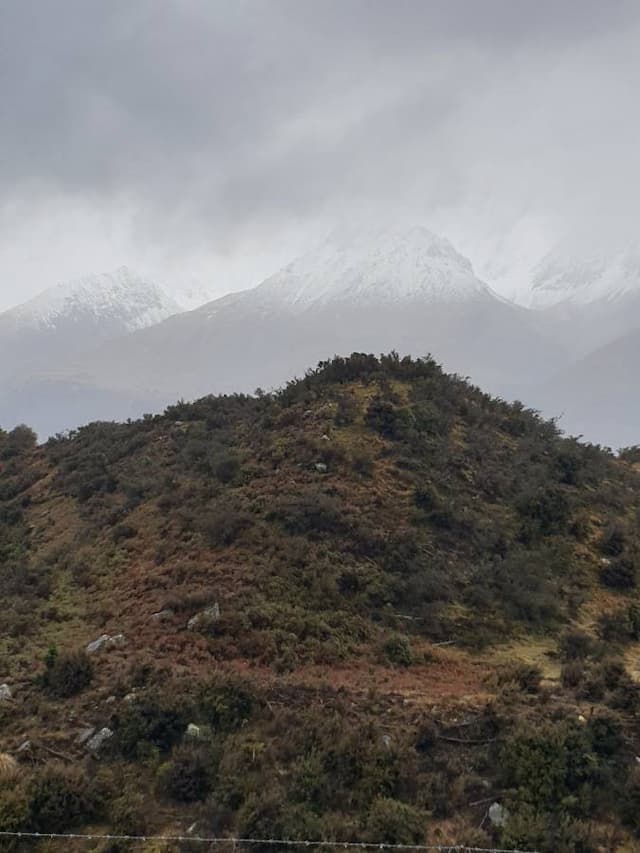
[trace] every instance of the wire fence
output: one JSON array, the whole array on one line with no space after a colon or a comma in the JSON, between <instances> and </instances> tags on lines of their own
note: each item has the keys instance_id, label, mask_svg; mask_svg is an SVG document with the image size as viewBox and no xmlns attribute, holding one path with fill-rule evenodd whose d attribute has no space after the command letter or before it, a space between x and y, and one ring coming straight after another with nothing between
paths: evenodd
<instances>
[{"instance_id":1,"label":"wire fence","mask_svg":"<svg viewBox=\"0 0 640 853\"><path fill-rule=\"evenodd\" d=\"M441 853L506 853L537 853L537 851L499 848L490 848L460 845L440 845L364 842L355 841L341 842L326 840L306 840L229 837L211 837L194 835L134 835L112 834L56 833L46 833L23 831L0 831L0 838L40 840L91 841L144 843L161 842L172 844L209 845L213 847L225 846L234 850L238 848L253 846L316 848L335 850L357 848L361 850L404 851L437 851Z\"/></svg>"}]
</instances>

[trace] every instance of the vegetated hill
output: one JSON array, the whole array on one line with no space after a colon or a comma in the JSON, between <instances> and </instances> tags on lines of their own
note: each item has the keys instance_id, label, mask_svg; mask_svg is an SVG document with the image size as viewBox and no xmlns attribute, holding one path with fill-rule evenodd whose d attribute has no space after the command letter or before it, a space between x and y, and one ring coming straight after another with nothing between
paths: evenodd
<instances>
[{"instance_id":1,"label":"vegetated hill","mask_svg":"<svg viewBox=\"0 0 640 853\"><path fill-rule=\"evenodd\" d=\"M18 428L0 438L0 568L4 601L0 612L1 716L0 829L62 831L75 828L133 834L183 833L195 823L199 835L473 845L553 851L632 850L639 823L640 686L635 681L640 632L637 451L618 460L605 450L560 437L554 425L519 405L509 405L442 371L433 361L357 355L323 364L274 395L211 397L127 424L97 423L36 448L28 428ZM101 744L81 738L86 727L114 733ZM103 635L102 647L88 656L85 646ZM32 850L34 844L17 841L14 849Z\"/></svg>"},{"instance_id":2,"label":"vegetated hill","mask_svg":"<svg viewBox=\"0 0 640 853\"><path fill-rule=\"evenodd\" d=\"M421 227L335 233L317 249L296 260L253 289L231 295L83 353L76 363L61 370L43 370L26 385L18 385L2 404L15 423L26 419L43 437L100 417L112 407L113 416L124 418L135 412L160 411L179 396L190 399L209 393L253 392L258 386L270 390L330 353L346 355L353 350L385 351L396 348L419 357L431 351L450 371L461 372L497 393L543 380L565 362L562 349L538 330L533 314L500 298L475 276L470 262L446 240Z\"/></svg>"}]
</instances>

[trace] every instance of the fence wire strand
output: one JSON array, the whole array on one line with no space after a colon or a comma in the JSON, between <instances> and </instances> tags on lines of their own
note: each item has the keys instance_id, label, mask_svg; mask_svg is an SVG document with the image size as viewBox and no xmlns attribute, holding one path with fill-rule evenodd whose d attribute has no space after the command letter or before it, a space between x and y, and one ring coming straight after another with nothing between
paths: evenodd
<instances>
[{"instance_id":1,"label":"fence wire strand","mask_svg":"<svg viewBox=\"0 0 640 853\"><path fill-rule=\"evenodd\" d=\"M212 837L193 835L134 835L112 834L58 833L47 833L23 831L0 831L0 838L29 839L115 841L184 843L218 845L247 846L256 845L294 847L347 849L356 848L364 850L429 851L439 851L439 853L537 853L537 851L499 848L489 848L461 845L439 845L363 842L354 841L346 842L323 840L270 839L233 837Z\"/></svg>"}]
</instances>

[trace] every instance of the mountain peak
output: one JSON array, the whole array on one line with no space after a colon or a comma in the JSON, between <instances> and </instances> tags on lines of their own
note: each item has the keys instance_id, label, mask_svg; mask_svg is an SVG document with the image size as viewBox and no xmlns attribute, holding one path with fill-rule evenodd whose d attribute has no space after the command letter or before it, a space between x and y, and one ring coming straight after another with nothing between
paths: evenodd
<instances>
[{"instance_id":1,"label":"mountain peak","mask_svg":"<svg viewBox=\"0 0 640 853\"><path fill-rule=\"evenodd\" d=\"M159 287L126 267L122 266L111 272L86 276L48 288L26 302L3 313L4 320L17 327L32 329L55 329L68 322L88 321L120 326L123 333L140 329L158 322L181 310L180 306Z\"/></svg>"},{"instance_id":2,"label":"mountain peak","mask_svg":"<svg viewBox=\"0 0 640 853\"><path fill-rule=\"evenodd\" d=\"M545 308L561 303L571 303L577 305L585 305L599 301L613 302L630 294L640 295L640 246L611 247L593 246L587 249L583 246L577 248L563 243L548 253L534 269L531 290L531 306L537 308Z\"/></svg>"},{"instance_id":3,"label":"mountain peak","mask_svg":"<svg viewBox=\"0 0 640 853\"><path fill-rule=\"evenodd\" d=\"M395 303L403 301L454 303L490 294L489 288L476 277L470 261L455 250L450 242L421 226L364 227L348 226L333 231L318 247L300 257L266 280L258 289L263 297L283 303L293 310L302 310L331 302L368 304L375 303Z\"/></svg>"}]
</instances>

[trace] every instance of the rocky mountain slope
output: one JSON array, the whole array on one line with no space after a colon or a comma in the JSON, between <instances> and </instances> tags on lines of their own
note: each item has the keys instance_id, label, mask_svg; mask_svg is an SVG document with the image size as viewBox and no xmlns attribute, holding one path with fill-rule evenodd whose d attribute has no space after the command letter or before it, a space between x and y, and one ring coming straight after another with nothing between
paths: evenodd
<instances>
[{"instance_id":1,"label":"rocky mountain slope","mask_svg":"<svg viewBox=\"0 0 640 853\"><path fill-rule=\"evenodd\" d=\"M334 360L272 395L210 397L128 424L95 424L39 447L24 427L0 435L0 569L5 599L0 618L0 749L0 830L56 832L80 829L126 834L197 834L409 844L452 844L551 851L632 850L638 824L640 731L638 551L639 478L633 453L623 459L558 435L554 426L519 405L510 405L442 372L434 362L356 355ZM17 841L15 850L34 850L33 842Z\"/></svg>"}]
</instances>

